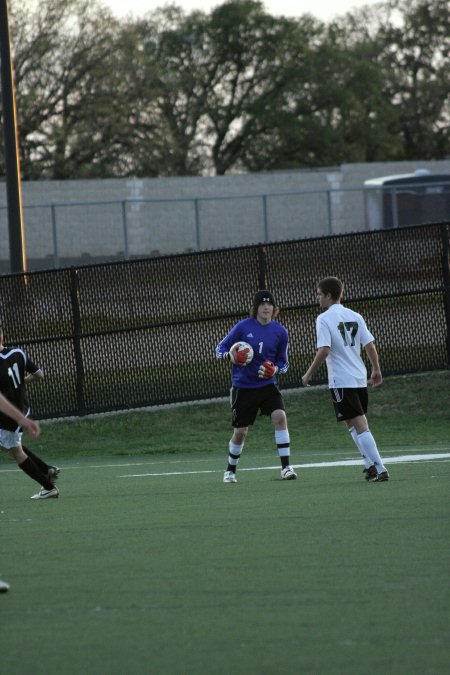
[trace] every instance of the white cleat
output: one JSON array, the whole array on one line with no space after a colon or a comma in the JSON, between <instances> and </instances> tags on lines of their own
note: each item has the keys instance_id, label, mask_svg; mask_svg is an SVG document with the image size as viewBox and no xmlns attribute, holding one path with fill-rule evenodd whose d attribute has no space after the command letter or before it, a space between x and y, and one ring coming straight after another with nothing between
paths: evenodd
<instances>
[{"instance_id":1,"label":"white cleat","mask_svg":"<svg viewBox=\"0 0 450 675\"><path fill-rule=\"evenodd\" d=\"M237 481L236 474L231 471L225 471L224 473L223 482L226 483L236 483Z\"/></svg>"},{"instance_id":2,"label":"white cleat","mask_svg":"<svg viewBox=\"0 0 450 675\"><path fill-rule=\"evenodd\" d=\"M288 465L283 469L281 471L281 478L284 480L293 480L297 479L297 475L294 470L292 466Z\"/></svg>"},{"instance_id":3,"label":"white cleat","mask_svg":"<svg viewBox=\"0 0 450 675\"><path fill-rule=\"evenodd\" d=\"M59 491L57 487L54 487L50 490L46 490L48 489L43 488L36 494L31 497L31 499L38 500L36 499L41 499L58 498L59 496Z\"/></svg>"}]
</instances>

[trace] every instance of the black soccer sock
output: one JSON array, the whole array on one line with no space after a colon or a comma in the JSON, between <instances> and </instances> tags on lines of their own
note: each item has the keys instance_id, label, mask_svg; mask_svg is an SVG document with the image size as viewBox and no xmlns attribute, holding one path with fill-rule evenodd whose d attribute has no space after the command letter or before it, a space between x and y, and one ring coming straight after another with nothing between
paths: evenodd
<instances>
[{"instance_id":1,"label":"black soccer sock","mask_svg":"<svg viewBox=\"0 0 450 675\"><path fill-rule=\"evenodd\" d=\"M46 463L41 459L25 446L22 443L22 448L25 453L34 463L40 470L40 471L46 475L49 469L50 468L48 464Z\"/></svg>"},{"instance_id":2,"label":"black soccer sock","mask_svg":"<svg viewBox=\"0 0 450 675\"><path fill-rule=\"evenodd\" d=\"M290 456L282 456L284 455L280 456L280 457L282 469L287 468L285 467L289 466L290 460Z\"/></svg>"},{"instance_id":3,"label":"black soccer sock","mask_svg":"<svg viewBox=\"0 0 450 675\"><path fill-rule=\"evenodd\" d=\"M47 490L51 490L54 487L45 474L41 472L37 465L28 456L27 459L20 464L18 464L19 468L27 474L31 478L41 485Z\"/></svg>"}]
</instances>

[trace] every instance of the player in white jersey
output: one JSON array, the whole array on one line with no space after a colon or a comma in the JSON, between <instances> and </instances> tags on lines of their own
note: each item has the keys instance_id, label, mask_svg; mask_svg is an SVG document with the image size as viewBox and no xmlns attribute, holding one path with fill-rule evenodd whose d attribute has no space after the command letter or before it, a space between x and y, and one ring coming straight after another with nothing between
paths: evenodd
<instances>
[{"instance_id":1,"label":"player in white jersey","mask_svg":"<svg viewBox=\"0 0 450 675\"><path fill-rule=\"evenodd\" d=\"M232 378L231 401L233 434L229 444L228 465L223 478L224 483L236 483L236 469L243 449L249 426L253 424L258 413L271 417L275 430L275 440L281 463L281 479L286 480L295 480L297 475L290 463L290 440L282 394L276 385L276 375L288 371L288 334L286 329L275 320L279 311L272 293L267 290L260 290L254 297L250 317L238 322L216 347L216 357L223 361L230 362L229 350L236 341L248 342L253 348L255 358L246 366L246 353L241 362L232 366Z\"/></svg>"},{"instance_id":2,"label":"player in white jersey","mask_svg":"<svg viewBox=\"0 0 450 675\"><path fill-rule=\"evenodd\" d=\"M377 351L374 344L374 337L367 328L364 318L359 314L341 304L343 292L343 283L335 277L327 277L319 282L317 290L317 298L323 313L319 315L316 322L317 340L317 353L312 363L302 379L303 385L307 387L315 371L326 361L328 380L336 415L338 421L344 421L363 458L365 466L364 473L367 480L374 482L385 482L390 478L379 453L375 440L369 429L366 416L368 404L367 379L367 370L361 355L361 348L364 348L372 366L371 383L374 388L382 384L382 378Z\"/></svg>"}]
</instances>

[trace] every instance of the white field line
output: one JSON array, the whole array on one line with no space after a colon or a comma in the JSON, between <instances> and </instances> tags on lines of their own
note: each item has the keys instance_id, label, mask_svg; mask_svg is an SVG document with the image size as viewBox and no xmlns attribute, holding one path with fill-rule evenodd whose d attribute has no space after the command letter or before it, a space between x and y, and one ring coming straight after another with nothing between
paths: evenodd
<instances>
[{"instance_id":1,"label":"white field line","mask_svg":"<svg viewBox=\"0 0 450 675\"><path fill-rule=\"evenodd\" d=\"M186 459L166 459L155 462L149 461L140 461L124 462L108 464L83 464L76 466L63 466L63 471L73 470L117 468L147 466L150 464L183 464L193 461ZM433 461L437 460L444 461L450 461L450 453L436 453L405 455L389 457L388 455L389 451L384 451L383 456L385 464L402 462ZM317 468L341 466L353 466L362 465L362 460L356 459L348 459L344 460L304 464L291 464L296 468ZM120 478L127 477L156 476L162 476L183 475L209 473L222 473L223 469L215 469L213 470L179 471L175 472L133 474L121 475ZM270 470L279 469L278 465L276 466L239 468L239 472L244 471ZM20 471L13 463L10 467L0 468L0 474ZM202 463L211 461L210 457L193 460ZM341 454L337 452L332 454Z\"/></svg>"},{"instance_id":2,"label":"white field line","mask_svg":"<svg viewBox=\"0 0 450 675\"><path fill-rule=\"evenodd\" d=\"M384 459L384 464L399 463L406 463L441 460L450 461L450 453L438 453L434 454L421 454L396 456ZM198 470L194 471L181 471L169 472L147 473L121 475L120 478L153 477L201 474L222 473L223 470ZM344 460L330 462L324 462L304 464L293 464L292 466L299 469L310 468L324 468L342 466L352 466L363 465L363 461L358 459ZM276 466L240 468L238 472L247 471L251 471L272 470L279 469L278 465Z\"/></svg>"}]
</instances>

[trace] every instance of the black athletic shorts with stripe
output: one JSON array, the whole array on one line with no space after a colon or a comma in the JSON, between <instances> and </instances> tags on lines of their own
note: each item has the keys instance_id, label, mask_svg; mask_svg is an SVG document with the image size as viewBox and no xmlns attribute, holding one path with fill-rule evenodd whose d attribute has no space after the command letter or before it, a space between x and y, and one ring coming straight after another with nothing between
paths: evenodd
<instances>
[{"instance_id":1,"label":"black athletic shorts with stripe","mask_svg":"<svg viewBox=\"0 0 450 675\"><path fill-rule=\"evenodd\" d=\"M257 414L270 416L273 411L278 410L285 410L283 398L278 388L275 384L270 384L260 388L241 388L231 387L230 399L232 414L232 426L236 428L246 427L254 424Z\"/></svg>"},{"instance_id":2,"label":"black athletic shorts with stripe","mask_svg":"<svg viewBox=\"0 0 450 675\"><path fill-rule=\"evenodd\" d=\"M354 418L366 414L368 406L368 393L367 386L363 388L336 388L330 389L336 416L338 422Z\"/></svg>"}]
</instances>

